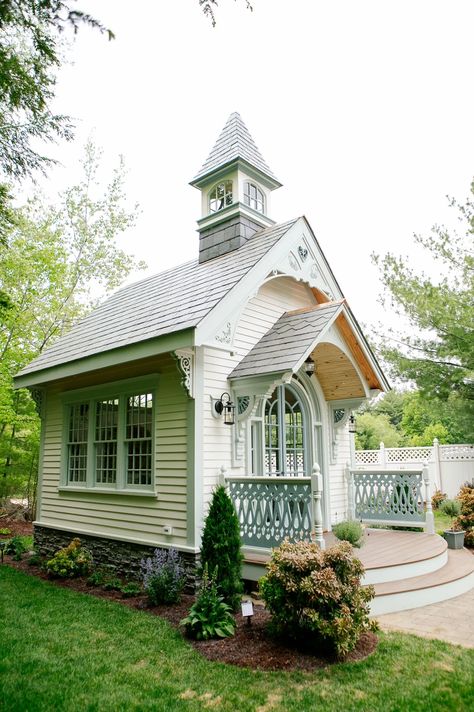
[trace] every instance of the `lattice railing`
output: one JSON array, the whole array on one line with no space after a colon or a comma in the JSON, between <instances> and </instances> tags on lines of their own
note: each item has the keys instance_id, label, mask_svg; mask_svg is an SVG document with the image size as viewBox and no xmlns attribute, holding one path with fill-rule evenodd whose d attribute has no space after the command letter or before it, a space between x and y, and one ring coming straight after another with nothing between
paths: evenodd
<instances>
[{"instance_id":1,"label":"lattice railing","mask_svg":"<svg viewBox=\"0 0 474 712\"><path fill-rule=\"evenodd\" d=\"M391 463L418 462L422 463L430 459L432 454L432 446L423 446L421 447L391 448L385 448L386 458L386 462Z\"/></svg>"},{"instance_id":2,"label":"lattice railing","mask_svg":"<svg viewBox=\"0 0 474 712\"><path fill-rule=\"evenodd\" d=\"M354 489L349 498L353 498L355 518L367 521L392 522L412 524L424 524L423 476L421 471L391 471L377 472L352 470L350 486Z\"/></svg>"},{"instance_id":3,"label":"lattice railing","mask_svg":"<svg viewBox=\"0 0 474 712\"><path fill-rule=\"evenodd\" d=\"M239 521L243 545L269 548L277 546L286 538L293 540L310 540L312 530L311 495L311 478L255 477L227 477L226 482L229 494L234 503Z\"/></svg>"}]
</instances>

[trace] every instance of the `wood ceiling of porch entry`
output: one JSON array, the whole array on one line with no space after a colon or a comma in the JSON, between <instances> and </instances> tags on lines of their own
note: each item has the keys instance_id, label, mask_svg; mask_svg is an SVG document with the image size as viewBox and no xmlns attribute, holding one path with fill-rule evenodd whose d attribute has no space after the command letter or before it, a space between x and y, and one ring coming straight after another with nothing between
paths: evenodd
<instances>
[{"instance_id":1,"label":"wood ceiling of porch entry","mask_svg":"<svg viewBox=\"0 0 474 712\"><path fill-rule=\"evenodd\" d=\"M315 363L315 371L326 400L329 401L352 398L365 398L365 392L358 374L348 357L336 346L332 344L323 342L317 345L312 353L312 357Z\"/></svg>"}]
</instances>

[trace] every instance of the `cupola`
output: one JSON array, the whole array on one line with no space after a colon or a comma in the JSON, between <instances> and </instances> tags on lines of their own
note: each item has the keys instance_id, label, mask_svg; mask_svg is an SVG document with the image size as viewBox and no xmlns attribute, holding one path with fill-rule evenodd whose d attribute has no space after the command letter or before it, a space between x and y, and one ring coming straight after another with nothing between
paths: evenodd
<instances>
[{"instance_id":1,"label":"cupola","mask_svg":"<svg viewBox=\"0 0 474 712\"><path fill-rule=\"evenodd\" d=\"M269 216L271 191L281 186L265 162L238 112L234 112L230 116L210 154L200 170L190 184L201 191L201 217L198 221L198 231L200 236L199 261L204 262L239 248L258 231L275 223Z\"/></svg>"}]
</instances>

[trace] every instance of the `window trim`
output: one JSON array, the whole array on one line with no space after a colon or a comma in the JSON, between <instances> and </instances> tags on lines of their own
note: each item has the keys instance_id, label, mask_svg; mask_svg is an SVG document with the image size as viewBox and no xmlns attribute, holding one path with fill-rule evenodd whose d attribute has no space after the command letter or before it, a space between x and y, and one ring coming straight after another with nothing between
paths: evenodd
<instances>
[{"instance_id":1,"label":"window trim","mask_svg":"<svg viewBox=\"0 0 474 712\"><path fill-rule=\"evenodd\" d=\"M112 382L101 385L72 390L61 394L63 424L59 491L75 491L120 494L155 494L155 475L156 471L155 452L156 428L156 403L159 374L151 374L146 377L142 377ZM128 396L140 395L146 392L152 393L151 476L151 485L127 485L125 424L126 414L126 400ZM119 399L119 415L117 437L117 470L115 483L100 483L96 482L95 461L96 451L95 428L95 402L115 397ZM89 402L88 444L86 482L69 482L68 461L69 429L69 419L70 407L82 402Z\"/></svg>"},{"instance_id":2,"label":"window trim","mask_svg":"<svg viewBox=\"0 0 474 712\"><path fill-rule=\"evenodd\" d=\"M249 180L245 180L243 186L243 202L245 206L258 213L264 215L266 214L266 195L262 188L256 183ZM249 194L248 197L247 194L247 188L251 189L249 187L254 187L257 192L257 204L258 202L258 194L261 193L262 197L262 210L253 207L250 202L252 199ZM249 201L247 204L247 197Z\"/></svg>"},{"instance_id":3,"label":"window trim","mask_svg":"<svg viewBox=\"0 0 474 712\"><path fill-rule=\"evenodd\" d=\"M214 184L210 189L208 193L208 212L211 216L217 214L226 208L230 207L234 202L234 181L228 178L219 181ZM214 190L218 188L219 185L224 185L224 205L220 208L216 210L211 210L211 195ZM232 199L230 204L226 204L226 197L230 194L226 192L225 185L227 183L231 183L231 188L230 195Z\"/></svg>"},{"instance_id":4,"label":"window trim","mask_svg":"<svg viewBox=\"0 0 474 712\"><path fill-rule=\"evenodd\" d=\"M281 462L284 463L286 469L286 427L283 437L281 429L281 425L285 423L285 409L284 392L286 387L293 392L296 398L300 404L303 417L303 448L304 468L305 472L303 475L295 474L289 474L285 471L278 473L268 473L265 466L266 452L267 450L265 438L265 431L267 426L266 419L266 405L269 399L265 398L262 405L262 465L263 476L294 477L309 476L311 473L312 443L311 420L312 422L311 413L307 399L308 397L303 388L298 388L298 382L292 381L278 386L273 392L278 391L277 409L279 424L279 439L278 449L280 454Z\"/></svg>"}]
</instances>

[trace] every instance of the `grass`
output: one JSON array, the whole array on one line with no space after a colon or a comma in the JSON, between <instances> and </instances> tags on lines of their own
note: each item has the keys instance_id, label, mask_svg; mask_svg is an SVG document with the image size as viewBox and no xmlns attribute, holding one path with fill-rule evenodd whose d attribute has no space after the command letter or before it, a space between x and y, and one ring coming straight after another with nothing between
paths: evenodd
<instances>
[{"instance_id":1,"label":"grass","mask_svg":"<svg viewBox=\"0 0 474 712\"><path fill-rule=\"evenodd\" d=\"M206 661L163 620L121 605L64 589L4 565L0 567L0 674L2 681L2 712L72 711L117 712L150 710L172 712L196 712L208 709L233 712L335 712L340 710L372 712L441 712L474 710L473 674L474 652L460 647L401 634L381 634L378 650L363 662L336 665L314 673L268 673L236 668Z\"/></svg>"},{"instance_id":2,"label":"grass","mask_svg":"<svg viewBox=\"0 0 474 712\"><path fill-rule=\"evenodd\" d=\"M452 524L452 519L441 511L439 510L433 510L435 523L435 529L436 533L442 535L445 530L451 528Z\"/></svg>"}]
</instances>

